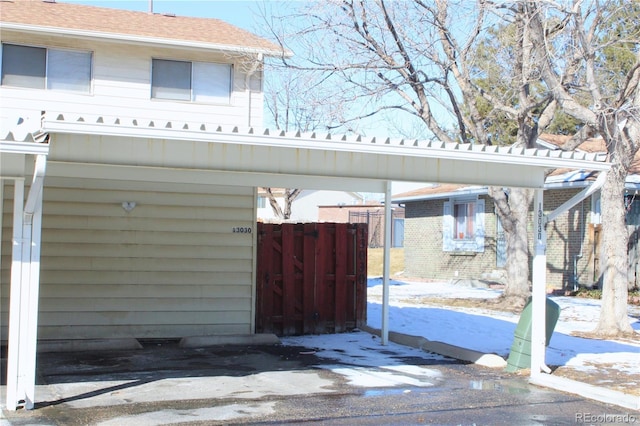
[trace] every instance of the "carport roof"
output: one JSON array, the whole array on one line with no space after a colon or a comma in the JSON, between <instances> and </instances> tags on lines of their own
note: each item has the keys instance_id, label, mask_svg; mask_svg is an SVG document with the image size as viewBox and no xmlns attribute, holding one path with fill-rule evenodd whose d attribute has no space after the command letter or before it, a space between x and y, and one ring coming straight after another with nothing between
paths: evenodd
<instances>
[{"instance_id":1,"label":"carport roof","mask_svg":"<svg viewBox=\"0 0 640 426\"><path fill-rule=\"evenodd\" d=\"M437 141L399 139L276 131L265 129L229 127L208 124L103 116L62 114L46 112L37 131L63 135L93 135L101 137L86 139L82 146L67 138L56 138L52 143L49 159L54 162L111 166L119 167L121 173L137 168L194 170L223 172L228 175L235 173L245 178L234 181L244 185L375 191L383 192L386 181L438 182L542 188L544 184L544 171L553 168L607 170L609 166L598 153L461 144L448 144ZM9 138L11 129L2 129L1 139Z\"/></svg>"}]
</instances>

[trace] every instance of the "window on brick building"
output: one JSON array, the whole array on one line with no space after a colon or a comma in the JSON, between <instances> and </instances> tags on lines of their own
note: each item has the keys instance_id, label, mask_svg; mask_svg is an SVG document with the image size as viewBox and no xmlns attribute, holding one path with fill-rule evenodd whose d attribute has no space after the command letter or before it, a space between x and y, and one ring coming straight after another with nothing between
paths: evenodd
<instances>
[{"instance_id":1,"label":"window on brick building","mask_svg":"<svg viewBox=\"0 0 640 426\"><path fill-rule=\"evenodd\" d=\"M443 214L443 251L453 251L484 252L484 207L485 203L483 199L451 199L444 203Z\"/></svg>"}]
</instances>

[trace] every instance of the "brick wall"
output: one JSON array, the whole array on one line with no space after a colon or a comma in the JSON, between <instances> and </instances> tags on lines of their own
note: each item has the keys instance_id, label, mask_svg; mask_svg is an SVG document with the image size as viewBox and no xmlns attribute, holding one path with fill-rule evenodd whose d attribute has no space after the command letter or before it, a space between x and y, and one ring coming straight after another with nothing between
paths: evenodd
<instances>
[{"instance_id":1,"label":"brick wall","mask_svg":"<svg viewBox=\"0 0 640 426\"><path fill-rule=\"evenodd\" d=\"M460 254L442 251L443 206L444 200L435 200L406 203L405 218L405 276L428 279L480 278L482 274L496 270L496 217L494 213L494 205L490 198L484 196L485 202L485 250L481 253L470 253ZM547 225L547 288L552 289L572 289L574 282L574 260L577 265L577 279L581 285L591 285L594 281L593 231L588 222L591 202L588 198ZM545 211L549 213L577 193L581 189L545 190ZM531 214L529 225L530 241L532 242L533 230L533 218ZM533 254L532 243L530 249Z\"/></svg>"},{"instance_id":2,"label":"brick wall","mask_svg":"<svg viewBox=\"0 0 640 426\"><path fill-rule=\"evenodd\" d=\"M484 197L485 201L485 251L480 253L461 253L443 252L443 242L442 238L443 226L443 204L445 200L435 200L407 203L405 207L405 275L409 277L432 279L479 278L483 272L490 272L496 268L495 242L496 226L493 203L488 198Z\"/></svg>"},{"instance_id":3,"label":"brick wall","mask_svg":"<svg viewBox=\"0 0 640 426\"><path fill-rule=\"evenodd\" d=\"M590 223L591 198L588 198L560 216L555 220L547 224L547 286L556 289L572 289L575 282L589 286L594 283L594 266L593 233ZM563 190L551 190L545 191L544 199L545 213L551 212L580 191L580 189L565 189Z\"/></svg>"}]
</instances>

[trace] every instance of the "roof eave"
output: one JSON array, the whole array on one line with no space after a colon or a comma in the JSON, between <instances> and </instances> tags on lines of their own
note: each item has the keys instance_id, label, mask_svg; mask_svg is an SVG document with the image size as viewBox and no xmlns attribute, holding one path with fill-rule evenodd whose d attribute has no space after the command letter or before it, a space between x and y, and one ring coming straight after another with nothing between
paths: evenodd
<instances>
[{"instance_id":1,"label":"roof eave","mask_svg":"<svg viewBox=\"0 0 640 426\"><path fill-rule=\"evenodd\" d=\"M144 45L154 45L176 47L201 50L212 50L224 52L233 52L247 54L260 54L270 57L289 57L293 56L291 51L285 50L277 50L262 48L237 46L194 41L130 35L125 34L73 29L56 27L47 27L34 25L2 22L2 29L50 35L52 34L83 39L88 39Z\"/></svg>"},{"instance_id":2,"label":"roof eave","mask_svg":"<svg viewBox=\"0 0 640 426\"><path fill-rule=\"evenodd\" d=\"M438 199L455 198L459 198L467 196L474 196L485 195L489 192L487 187L480 187L478 188L474 188L464 189L456 191L451 191L439 193L423 195L418 195L406 197L392 197L392 201L395 203L402 203L424 201L434 200Z\"/></svg>"},{"instance_id":3,"label":"roof eave","mask_svg":"<svg viewBox=\"0 0 640 426\"><path fill-rule=\"evenodd\" d=\"M49 151L49 144L47 143L24 142L8 140L0 140L0 153L5 154L15 154L38 155L48 155Z\"/></svg>"},{"instance_id":4,"label":"roof eave","mask_svg":"<svg viewBox=\"0 0 640 426\"><path fill-rule=\"evenodd\" d=\"M227 130L220 128L216 130L201 131L195 130L180 130L180 126L167 125L158 127L131 127L121 124L93 123L82 120L65 120L60 114L59 118L53 119L44 118L42 131L54 133L87 134L91 135L182 140L209 142L213 140L223 143L257 145L285 148L298 148L311 150L356 151L362 153L392 155L401 155L407 158L414 157L424 157L443 160L457 160L482 162L487 164L509 162L510 164L534 167L542 170L562 167L600 171L610 169L610 163L583 160L569 157L552 157L545 155L533 155L477 151L470 148L460 149L458 144L448 148L425 149L419 146L412 146L376 141L375 137L368 142L362 141L360 137L335 139L329 135L323 138L322 136L278 132L277 137L267 129L261 133L252 128L242 131L237 128Z\"/></svg>"}]
</instances>

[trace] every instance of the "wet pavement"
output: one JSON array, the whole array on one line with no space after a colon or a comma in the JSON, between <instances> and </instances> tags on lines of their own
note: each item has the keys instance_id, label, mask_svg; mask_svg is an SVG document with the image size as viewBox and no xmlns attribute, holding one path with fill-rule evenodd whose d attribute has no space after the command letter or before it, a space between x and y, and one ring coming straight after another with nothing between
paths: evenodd
<instances>
[{"instance_id":1,"label":"wet pavement","mask_svg":"<svg viewBox=\"0 0 640 426\"><path fill-rule=\"evenodd\" d=\"M354 333L353 346L359 346L360 353L374 353L371 357L358 355L335 357L320 356L323 348L308 346L262 345L258 346L218 346L203 348L182 348L174 341L145 341L139 350L62 353L43 353L38 355L37 405L35 410L3 411L5 418L0 425L155 425L306 424L364 425L379 424L498 425L629 424L633 420L640 425L640 414L564 393L529 385L525 376L487 368L392 344L385 346L361 343L374 339L364 332ZM2 407L5 398L2 382ZM7 367L3 358L2 372Z\"/></svg>"}]
</instances>

